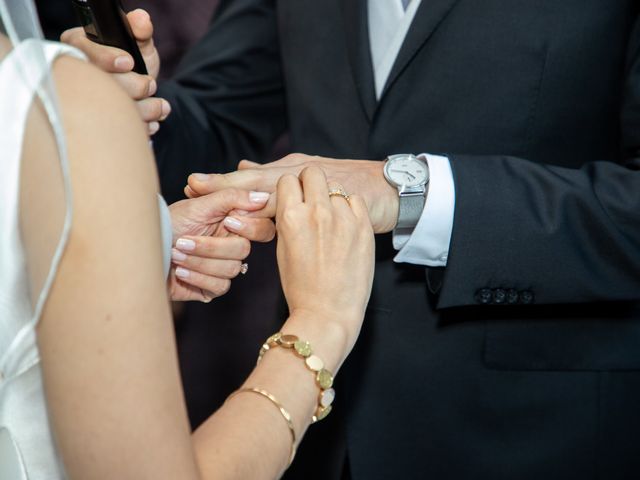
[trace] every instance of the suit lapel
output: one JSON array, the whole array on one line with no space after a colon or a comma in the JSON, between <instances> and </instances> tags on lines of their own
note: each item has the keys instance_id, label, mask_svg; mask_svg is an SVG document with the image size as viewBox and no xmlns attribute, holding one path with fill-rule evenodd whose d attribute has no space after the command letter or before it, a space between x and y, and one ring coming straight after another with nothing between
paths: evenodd
<instances>
[{"instance_id":1,"label":"suit lapel","mask_svg":"<svg viewBox=\"0 0 640 480\"><path fill-rule=\"evenodd\" d=\"M369 120L371 120L376 107L376 103L373 70L368 34L367 0L339 0L342 8L348 55L354 79L362 106Z\"/></svg>"},{"instance_id":2,"label":"suit lapel","mask_svg":"<svg viewBox=\"0 0 640 480\"><path fill-rule=\"evenodd\" d=\"M418 52L422 46L431 36L446 16L459 0L422 0L402 46L392 68L382 93L381 98L385 95ZM351 3L352 0L345 0L345 3Z\"/></svg>"}]
</instances>

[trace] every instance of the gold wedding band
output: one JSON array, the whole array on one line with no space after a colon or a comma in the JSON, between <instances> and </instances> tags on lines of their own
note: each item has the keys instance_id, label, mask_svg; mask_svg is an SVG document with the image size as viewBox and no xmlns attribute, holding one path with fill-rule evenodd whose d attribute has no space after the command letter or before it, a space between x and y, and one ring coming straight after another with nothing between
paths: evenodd
<instances>
[{"instance_id":1,"label":"gold wedding band","mask_svg":"<svg viewBox=\"0 0 640 480\"><path fill-rule=\"evenodd\" d=\"M248 271L249 265L248 267L248 263L242 263L240 267L240 273L241 275L245 275Z\"/></svg>"}]
</instances>

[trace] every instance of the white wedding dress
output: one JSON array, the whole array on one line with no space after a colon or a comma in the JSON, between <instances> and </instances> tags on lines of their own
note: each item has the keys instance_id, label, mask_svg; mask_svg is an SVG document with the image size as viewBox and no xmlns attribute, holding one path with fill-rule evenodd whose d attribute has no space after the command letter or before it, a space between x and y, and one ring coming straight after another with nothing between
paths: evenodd
<instances>
[{"instance_id":1,"label":"white wedding dress","mask_svg":"<svg viewBox=\"0 0 640 480\"><path fill-rule=\"evenodd\" d=\"M0 480L56 480L65 478L63 465L56 453L55 444L48 420L36 339L36 326L43 306L55 276L58 262L63 252L72 223L69 202L66 222L57 251L52 260L50 274L42 292L30 292L26 263L19 226L19 192L21 155L27 115L41 85L48 78L51 65L62 54L83 58L81 53L69 47L33 38L19 42L6 57L0 59L0 310ZM45 95L39 96L45 106L59 146L59 157L51 160L59 163L64 176L69 198L65 143L56 113L55 102ZM161 199L162 222L165 252L165 271L167 270L171 238L170 222L166 205Z\"/></svg>"}]
</instances>

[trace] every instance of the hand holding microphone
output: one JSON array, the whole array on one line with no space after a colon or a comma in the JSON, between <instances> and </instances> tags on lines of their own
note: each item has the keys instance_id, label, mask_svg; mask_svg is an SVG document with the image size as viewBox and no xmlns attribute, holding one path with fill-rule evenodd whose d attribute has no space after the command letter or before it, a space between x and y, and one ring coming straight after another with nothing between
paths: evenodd
<instances>
[{"instance_id":1,"label":"hand holding microphone","mask_svg":"<svg viewBox=\"0 0 640 480\"><path fill-rule=\"evenodd\" d=\"M140 8L125 15L120 6L119 0L72 0L83 26L65 31L61 37L61 41L77 48L87 55L91 62L112 76L125 90L130 97L135 100L142 118L149 126L151 136L158 131L161 121L165 120L170 113L171 107L165 99L153 97L157 90L156 80L160 67L160 59L153 40L153 26L149 14Z\"/></svg>"}]
</instances>

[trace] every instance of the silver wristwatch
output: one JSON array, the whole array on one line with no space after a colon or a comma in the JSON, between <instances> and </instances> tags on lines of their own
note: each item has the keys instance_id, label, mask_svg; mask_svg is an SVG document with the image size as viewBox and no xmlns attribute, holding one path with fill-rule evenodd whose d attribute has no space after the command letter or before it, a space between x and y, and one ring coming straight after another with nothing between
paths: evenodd
<instances>
[{"instance_id":1,"label":"silver wristwatch","mask_svg":"<svg viewBox=\"0 0 640 480\"><path fill-rule=\"evenodd\" d=\"M399 197L399 214L396 228L412 228L416 226L422 214L426 200L427 187L429 180L429 169L427 163L423 160L411 154L399 154L389 156L384 167L384 175L386 179L390 184L398 189Z\"/></svg>"}]
</instances>

